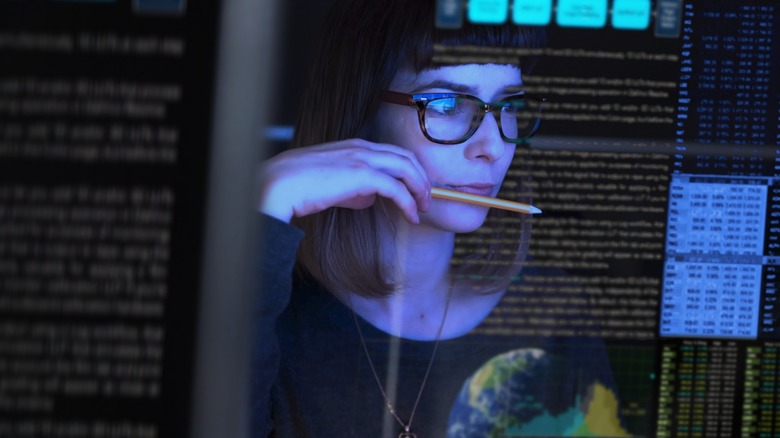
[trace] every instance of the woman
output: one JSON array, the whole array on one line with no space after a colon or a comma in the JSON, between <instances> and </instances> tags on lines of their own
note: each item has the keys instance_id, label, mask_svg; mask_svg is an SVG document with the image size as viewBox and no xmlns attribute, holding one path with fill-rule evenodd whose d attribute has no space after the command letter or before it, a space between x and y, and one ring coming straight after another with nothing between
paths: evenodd
<instances>
[{"instance_id":1,"label":"woman","mask_svg":"<svg viewBox=\"0 0 780 438\"><path fill-rule=\"evenodd\" d=\"M295 131L293 148L265 162L262 170L260 211L264 213L267 255L262 268L265 294L259 306L253 413L256 436L482 436L499 431L532 431L543 414L562 414L573 408L587 418L596 382L611 384L607 366L597 353L594 363L580 363L570 346L573 340L502 338L479 335L476 330L502 297L507 285L516 275L527 244L524 233L502 239L475 255L454 259L456 234L473 232L501 211L431 197L432 186L493 197L505 186L517 187L505 179L517 149L537 129L539 101L523 94L522 74L532 63L522 58L516 63L474 63L442 66L434 62L434 45L521 48L540 47L544 38L539 30L512 26L482 27L466 25L462 31L434 30L434 2L411 0L389 2L338 0L329 16ZM478 386L499 368L510 386ZM567 428L592 433L597 429L573 421ZM514 408L502 408L508 396ZM299 241L297 269L293 271Z\"/></svg>"}]
</instances>

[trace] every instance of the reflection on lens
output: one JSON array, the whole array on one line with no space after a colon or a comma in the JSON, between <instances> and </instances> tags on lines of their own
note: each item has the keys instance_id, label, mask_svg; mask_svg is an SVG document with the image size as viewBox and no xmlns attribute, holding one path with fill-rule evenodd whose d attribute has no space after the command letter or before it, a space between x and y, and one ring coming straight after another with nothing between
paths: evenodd
<instances>
[{"instance_id":1,"label":"reflection on lens","mask_svg":"<svg viewBox=\"0 0 780 438\"><path fill-rule=\"evenodd\" d=\"M480 108L478 103L469 99L458 97L451 97L431 100L427 103L425 115L426 129L429 135L437 140L448 141L453 141L462 139L468 134Z\"/></svg>"},{"instance_id":2,"label":"reflection on lens","mask_svg":"<svg viewBox=\"0 0 780 438\"><path fill-rule=\"evenodd\" d=\"M531 98L515 98L487 106L479 99L467 95L457 97L443 97L430 100L426 103L424 115L425 128L427 135L435 141L452 142L459 142L464 141L477 130L485 113L491 111L496 115L500 115L500 129L504 140L514 142L532 136L538 127L540 119L541 102Z\"/></svg>"}]
</instances>

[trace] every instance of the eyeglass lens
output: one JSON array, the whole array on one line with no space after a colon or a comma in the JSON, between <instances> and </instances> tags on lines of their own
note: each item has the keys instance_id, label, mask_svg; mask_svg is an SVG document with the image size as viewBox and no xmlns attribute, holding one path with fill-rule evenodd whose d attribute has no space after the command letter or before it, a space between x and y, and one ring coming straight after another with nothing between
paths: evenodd
<instances>
[{"instance_id":1,"label":"eyeglass lens","mask_svg":"<svg viewBox=\"0 0 780 438\"><path fill-rule=\"evenodd\" d=\"M428 101L424 115L425 124L428 135L438 140L447 141L454 141L462 139L478 128L477 124L484 112L482 104L478 101L462 97L445 97ZM505 104L502 108L500 122L504 137L514 140L530 136L533 132L538 123L539 111L539 103L530 99L513 99Z\"/></svg>"}]
</instances>

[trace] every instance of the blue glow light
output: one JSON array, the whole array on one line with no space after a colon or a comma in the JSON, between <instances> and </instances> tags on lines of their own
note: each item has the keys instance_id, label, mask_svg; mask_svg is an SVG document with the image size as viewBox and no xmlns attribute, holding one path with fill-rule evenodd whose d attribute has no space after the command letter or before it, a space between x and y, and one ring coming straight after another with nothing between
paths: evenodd
<instances>
[{"instance_id":1,"label":"blue glow light","mask_svg":"<svg viewBox=\"0 0 780 438\"><path fill-rule=\"evenodd\" d=\"M520 25L536 25L542 26L550 24L552 13L552 0L515 0L514 5L512 18L514 23Z\"/></svg>"},{"instance_id":2,"label":"blue glow light","mask_svg":"<svg viewBox=\"0 0 780 438\"><path fill-rule=\"evenodd\" d=\"M507 21L508 15L509 0L471 0L468 4L468 20L474 23L485 24L501 24Z\"/></svg>"},{"instance_id":3,"label":"blue glow light","mask_svg":"<svg viewBox=\"0 0 780 438\"><path fill-rule=\"evenodd\" d=\"M650 0L614 0L612 11L612 26L617 29L634 30L643 30L648 28L650 21L651 7Z\"/></svg>"},{"instance_id":4,"label":"blue glow light","mask_svg":"<svg viewBox=\"0 0 780 438\"><path fill-rule=\"evenodd\" d=\"M556 13L556 21L558 25L565 27L582 27L595 28L604 27L606 23L607 13L607 0L559 0Z\"/></svg>"}]
</instances>

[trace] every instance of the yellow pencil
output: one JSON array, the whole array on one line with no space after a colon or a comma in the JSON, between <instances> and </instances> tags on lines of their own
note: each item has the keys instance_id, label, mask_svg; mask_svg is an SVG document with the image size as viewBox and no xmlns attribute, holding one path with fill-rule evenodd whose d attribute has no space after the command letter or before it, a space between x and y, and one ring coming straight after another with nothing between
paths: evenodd
<instances>
[{"instance_id":1,"label":"yellow pencil","mask_svg":"<svg viewBox=\"0 0 780 438\"><path fill-rule=\"evenodd\" d=\"M531 205L500 199L467 193L435 187L433 187L431 193L433 197L461 202L470 204L490 207L513 211L528 214L538 214L543 211Z\"/></svg>"}]
</instances>

